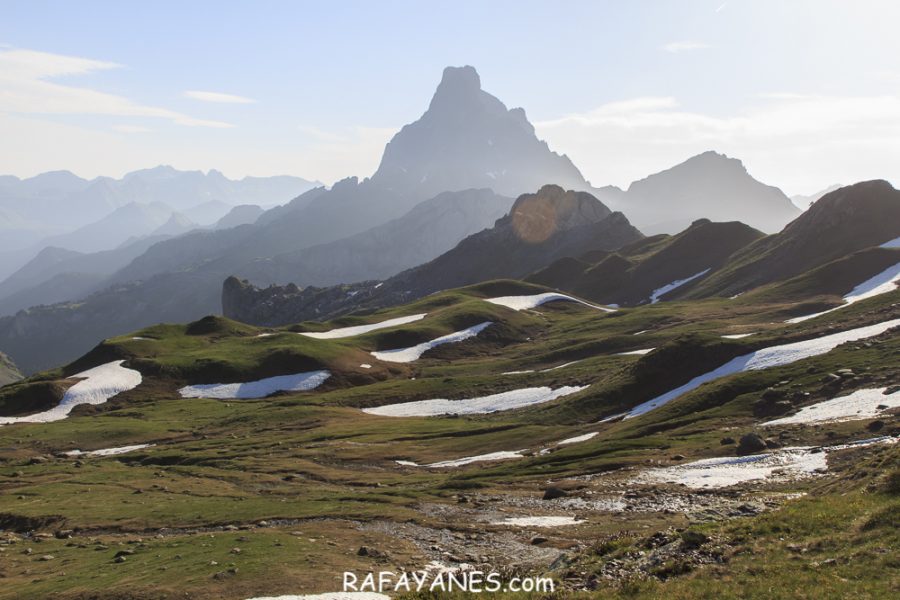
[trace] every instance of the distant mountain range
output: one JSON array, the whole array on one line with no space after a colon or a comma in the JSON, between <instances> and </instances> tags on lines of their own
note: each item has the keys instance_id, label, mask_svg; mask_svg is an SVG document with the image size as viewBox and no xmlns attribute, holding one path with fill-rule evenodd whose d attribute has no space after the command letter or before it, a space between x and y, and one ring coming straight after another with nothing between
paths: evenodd
<instances>
[{"instance_id":1,"label":"distant mountain range","mask_svg":"<svg viewBox=\"0 0 900 600\"><path fill-rule=\"evenodd\" d=\"M103 177L87 180L66 171L49 172L26 179L9 176L0 176L0 276L6 276L45 247L52 245L80 251L108 250L131 237L145 235L165 224L173 213L183 213L182 222L204 226L213 224L235 206L243 204L264 204L271 206L282 204L320 184L295 177L282 176L231 180L218 171L179 171L167 165L128 173L120 179Z\"/></svg>"},{"instance_id":2,"label":"distant mountain range","mask_svg":"<svg viewBox=\"0 0 900 600\"><path fill-rule=\"evenodd\" d=\"M612 213L592 196L546 185L537 195L522 195L509 214L492 228L471 236L440 257L388 279L326 288L300 288L294 285L259 288L237 278L228 278L223 287L223 308L225 316L257 325L277 326L402 304L440 290L503 278L518 278L602 303L629 306L687 298L734 297L746 293L766 294L777 287L780 294L803 300L822 295L841 295L897 262L897 250L879 247L900 237L900 193L884 181L870 181L843 188L825 196L781 232L769 236L742 223L697 220L680 234L643 237L621 213ZM580 215L545 240L536 243L514 226L518 214L527 225L522 232L545 231L548 214ZM571 206L590 207L587 212Z\"/></svg>"},{"instance_id":3,"label":"distant mountain range","mask_svg":"<svg viewBox=\"0 0 900 600\"><path fill-rule=\"evenodd\" d=\"M524 277L558 259L576 257L590 251L609 252L639 239L643 233L677 233L696 220L737 221L764 232L773 233L801 213L781 191L754 180L739 161L710 151L621 189L592 187L567 157L554 152L537 137L522 108L507 109L501 101L481 89L480 77L472 67L447 67L424 115L400 130L386 146L379 168L369 179L346 178L328 189L300 179L281 178L228 180L216 171L183 173L167 167L135 172L118 181L104 178L88 182L63 172L23 181L0 179L0 190L17 188L20 194L47 194L87 208L92 218L64 236L49 254L22 260L22 269L0 284L0 334L0 345L28 373L81 354L102 338L161 321L187 321L220 311L221 284L230 274L247 281L244 286L292 283L307 305L319 307L306 318L319 318L361 306L366 294L364 282L384 280L377 302L397 301L391 294L415 295L491 277ZM532 245L511 244L516 212L504 217L516 198L524 194L540 198L557 193L588 213L573 212L588 220ZM113 254L90 245L99 238L120 245ZM644 276L645 266L637 276L634 290L643 294ZM346 299L337 290L348 288L362 295ZM61 252L72 245L88 251L77 254ZM718 256L737 241L724 239ZM153 202L163 202L172 210L165 215ZM10 204L0 192L0 211ZM102 235L104 228L116 228L115 234ZM192 229L195 223L211 228Z\"/></svg>"}]
</instances>

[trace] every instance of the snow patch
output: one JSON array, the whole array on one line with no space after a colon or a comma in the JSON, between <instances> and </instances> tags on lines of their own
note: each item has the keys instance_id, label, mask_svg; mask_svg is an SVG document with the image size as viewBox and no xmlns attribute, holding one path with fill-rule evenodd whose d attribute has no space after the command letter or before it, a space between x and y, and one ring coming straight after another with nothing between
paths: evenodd
<instances>
[{"instance_id":1,"label":"snow patch","mask_svg":"<svg viewBox=\"0 0 900 600\"><path fill-rule=\"evenodd\" d=\"M382 329L411 323L422 319L426 317L426 313L395 318L372 324L339 328L323 332L300 332L301 335L317 339L335 339L351 337Z\"/></svg>"},{"instance_id":2,"label":"snow patch","mask_svg":"<svg viewBox=\"0 0 900 600\"><path fill-rule=\"evenodd\" d=\"M267 378L249 382L221 384L205 384L186 386L178 391L183 398L247 399L263 398L277 391L306 391L314 389L330 377L331 373L326 370L315 371Z\"/></svg>"},{"instance_id":3,"label":"snow patch","mask_svg":"<svg viewBox=\"0 0 900 600\"><path fill-rule=\"evenodd\" d=\"M655 350L655 348L648 348L646 349L642 349L625 352L617 353L617 355L645 355Z\"/></svg>"},{"instance_id":4,"label":"snow patch","mask_svg":"<svg viewBox=\"0 0 900 600\"><path fill-rule=\"evenodd\" d=\"M862 389L845 396L835 398L802 408L798 413L761 424L765 426L833 422L863 419L875 417L884 411L893 408L900 407L900 390L885 396L886 388ZM879 410L879 406L885 406Z\"/></svg>"},{"instance_id":5,"label":"snow patch","mask_svg":"<svg viewBox=\"0 0 900 600\"><path fill-rule=\"evenodd\" d=\"M152 338L143 337L139 336L135 336L131 338L134 341L157 341Z\"/></svg>"},{"instance_id":6,"label":"snow patch","mask_svg":"<svg viewBox=\"0 0 900 600\"><path fill-rule=\"evenodd\" d=\"M582 362L583 358L578 360L572 361L537 371L533 370L526 370L510 371L501 373L501 375L514 375L532 373L538 372L543 373L552 371L568 367L575 364Z\"/></svg>"},{"instance_id":7,"label":"snow patch","mask_svg":"<svg viewBox=\"0 0 900 600\"><path fill-rule=\"evenodd\" d=\"M882 437L846 444L816 449L809 447L786 448L774 452L748 456L705 459L681 465L650 470L638 476L634 481L638 483L670 483L681 484L693 488L722 488L749 481L766 480L773 482L790 481L812 476L827 470L827 452L869 445L877 443L897 443L895 438Z\"/></svg>"},{"instance_id":8,"label":"snow patch","mask_svg":"<svg viewBox=\"0 0 900 600\"><path fill-rule=\"evenodd\" d=\"M752 333L734 334L723 335L720 337L727 339L740 339L751 336L756 335L756 331Z\"/></svg>"},{"instance_id":9,"label":"snow patch","mask_svg":"<svg viewBox=\"0 0 900 600\"><path fill-rule=\"evenodd\" d=\"M765 369L790 364L797 361L827 353L843 343L874 337L892 328L900 325L900 318L877 324L850 330L804 341L765 348L735 358L714 370L698 376L681 386L633 408L625 418L631 418L644 414L669 402L697 388L704 383L739 372Z\"/></svg>"},{"instance_id":10,"label":"snow patch","mask_svg":"<svg viewBox=\"0 0 900 600\"><path fill-rule=\"evenodd\" d=\"M83 404L89 404L94 405L101 404L120 393L133 389L141 383L143 377L137 370L121 367L125 360L117 360L84 371L70 377L81 379L66 391L58 406L43 412L21 417L0 417L0 425L4 425L25 422L49 422L61 420L67 417L74 407Z\"/></svg>"},{"instance_id":11,"label":"snow patch","mask_svg":"<svg viewBox=\"0 0 900 600\"><path fill-rule=\"evenodd\" d=\"M400 417L477 414L484 414L521 408L546 402L584 390L588 386L564 386L554 390L548 387L525 388L481 397L459 400L435 399L388 405L372 408L363 409L363 412L374 415Z\"/></svg>"},{"instance_id":12,"label":"snow patch","mask_svg":"<svg viewBox=\"0 0 900 600\"><path fill-rule=\"evenodd\" d=\"M712 269L708 268L702 271L684 279L677 280L656 289L652 292L648 303L654 304L659 302L661 297L678 288L708 273Z\"/></svg>"},{"instance_id":13,"label":"snow patch","mask_svg":"<svg viewBox=\"0 0 900 600\"><path fill-rule=\"evenodd\" d=\"M821 312L788 319L787 323L798 323L845 308L857 302L879 295L893 291L897 289L897 282L900 282L900 261L898 263L856 286L853 290L843 297L844 304L834 308Z\"/></svg>"},{"instance_id":14,"label":"snow patch","mask_svg":"<svg viewBox=\"0 0 900 600\"><path fill-rule=\"evenodd\" d=\"M429 468L452 468L459 467L478 462L488 462L512 459L522 457L525 450L519 450L517 451L501 451L457 459L453 460L443 461L426 465L421 465Z\"/></svg>"},{"instance_id":15,"label":"snow patch","mask_svg":"<svg viewBox=\"0 0 900 600\"><path fill-rule=\"evenodd\" d=\"M882 248L900 248L900 237L899 237L885 243L880 246Z\"/></svg>"},{"instance_id":16,"label":"snow patch","mask_svg":"<svg viewBox=\"0 0 900 600\"><path fill-rule=\"evenodd\" d=\"M560 446L568 445L582 442L587 441L600 434L597 432L591 432L585 434L562 440L556 443Z\"/></svg>"},{"instance_id":17,"label":"snow patch","mask_svg":"<svg viewBox=\"0 0 900 600\"><path fill-rule=\"evenodd\" d=\"M70 457L83 456L110 456L122 454L146 448L155 446L155 444L138 444L127 446L117 447L87 451L75 450L64 452L63 454Z\"/></svg>"},{"instance_id":18,"label":"snow patch","mask_svg":"<svg viewBox=\"0 0 900 600\"><path fill-rule=\"evenodd\" d=\"M520 527L557 527L574 525L579 524L584 522L584 520L579 520L574 517L562 516L533 516L531 517L509 517L499 521L492 522L493 525L504 525Z\"/></svg>"},{"instance_id":19,"label":"snow patch","mask_svg":"<svg viewBox=\"0 0 900 600\"><path fill-rule=\"evenodd\" d=\"M371 369L372 367L372 365L367 363L363 363L359 365L360 368L367 369Z\"/></svg>"},{"instance_id":20,"label":"snow patch","mask_svg":"<svg viewBox=\"0 0 900 600\"><path fill-rule=\"evenodd\" d=\"M574 302L599 310L607 312L615 312L615 309L598 306L564 294L556 293L551 292L533 295L496 297L485 299L488 302L506 307L517 311L533 309L546 303L556 301L569 301Z\"/></svg>"},{"instance_id":21,"label":"snow patch","mask_svg":"<svg viewBox=\"0 0 900 600\"><path fill-rule=\"evenodd\" d=\"M494 322L486 321L474 326L410 347L392 350L371 352L374 357L382 361L402 363L411 362L417 360L427 351L444 344L454 343L458 343L476 336L483 330Z\"/></svg>"}]
</instances>

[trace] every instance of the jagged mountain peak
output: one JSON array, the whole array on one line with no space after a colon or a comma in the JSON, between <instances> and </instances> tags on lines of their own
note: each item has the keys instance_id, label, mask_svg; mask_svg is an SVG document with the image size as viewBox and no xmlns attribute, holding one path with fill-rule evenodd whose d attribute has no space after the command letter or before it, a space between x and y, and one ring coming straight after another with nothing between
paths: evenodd
<instances>
[{"instance_id":1,"label":"jagged mountain peak","mask_svg":"<svg viewBox=\"0 0 900 600\"><path fill-rule=\"evenodd\" d=\"M503 195L516 196L546 183L556 183L572 189L587 189L588 185L581 174L568 158L552 152L545 143L537 138L522 108L508 109L503 102L482 89L479 75L472 66L446 67L428 109L420 119L403 127L386 146L379 168L370 180L377 186L417 196L422 199L447 191L487 187Z\"/></svg>"}]
</instances>

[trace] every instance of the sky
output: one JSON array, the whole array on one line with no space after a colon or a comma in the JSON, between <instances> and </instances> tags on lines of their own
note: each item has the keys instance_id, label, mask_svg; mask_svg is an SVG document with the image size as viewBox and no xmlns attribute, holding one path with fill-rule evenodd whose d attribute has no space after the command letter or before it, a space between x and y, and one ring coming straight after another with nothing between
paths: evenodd
<instances>
[{"instance_id":1,"label":"sky","mask_svg":"<svg viewBox=\"0 0 900 600\"><path fill-rule=\"evenodd\" d=\"M553 150L567 154L593 184L622 186L710 149L741 159L753 176L790 194L808 194L831 185L881 177L900 185L900 39L895 30L900 18L900 3L893 0L637 0L629 2L593 0L372 1L157 1L151 2L0 0L0 172L24 177L64 168L84 177L111 176L164 163L183 169L219 169L229 176L289 174L330 183L349 175L368 176L376 169L385 143L399 128L422 115L445 66L471 64L479 70L483 87L511 107L521 106Z\"/></svg>"}]
</instances>

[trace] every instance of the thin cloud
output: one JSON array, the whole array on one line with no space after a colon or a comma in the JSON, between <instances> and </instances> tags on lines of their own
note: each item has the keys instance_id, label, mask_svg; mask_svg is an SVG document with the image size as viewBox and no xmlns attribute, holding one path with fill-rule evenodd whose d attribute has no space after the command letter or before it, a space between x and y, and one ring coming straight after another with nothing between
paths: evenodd
<instances>
[{"instance_id":1,"label":"thin cloud","mask_svg":"<svg viewBox=\"0 0 900 600\"><path fill-rule=\"evenodd\" d=\"M218 128L228 128L234 126L225 122L202 119L164 108L140 104L124 97L87 88L57 83L51 80L62 76L83 76L99 71L120 68L118 63L20 49L0 51L0 112L28 115L65 114L100 115L134 117L147 117L165 119L183 126Z\"/></svg>"},{"instance_id":2,"label":"thin cloud","mask_svg":"<svg viewBox=\"0 0 900 600\"><path fill-rule=\"evenodd\" d=\"M130 134L135 133L146 133L152 131L151 129L146 127L134 125L117 125L112 128L121 133L126 133Z\"/></svg>"},{"instance_id":3,"label":"thin cloud","mask_svg":"<svg viewBox=\"0 0 900 600\"><path fill-rule=\"evenodd\" d=\"M686 51L705 49L710 48L709 44L702 42L690 40L683 40L671 42L662 46L662 49L670 53L678 53Z\"/></svg>"},{"instance_id":4,"label":"thin cloud","mask_svg":"<svg viewBox=\"0 0 900 600\"><path fill-rule=\"evenodd\" d=\"M255 103L255 100L246 97L224 93L204 91L186 91L183 96L193 99L206 102L218 103L241 104L248 104Z\"/></svg>"}]
</instances>

